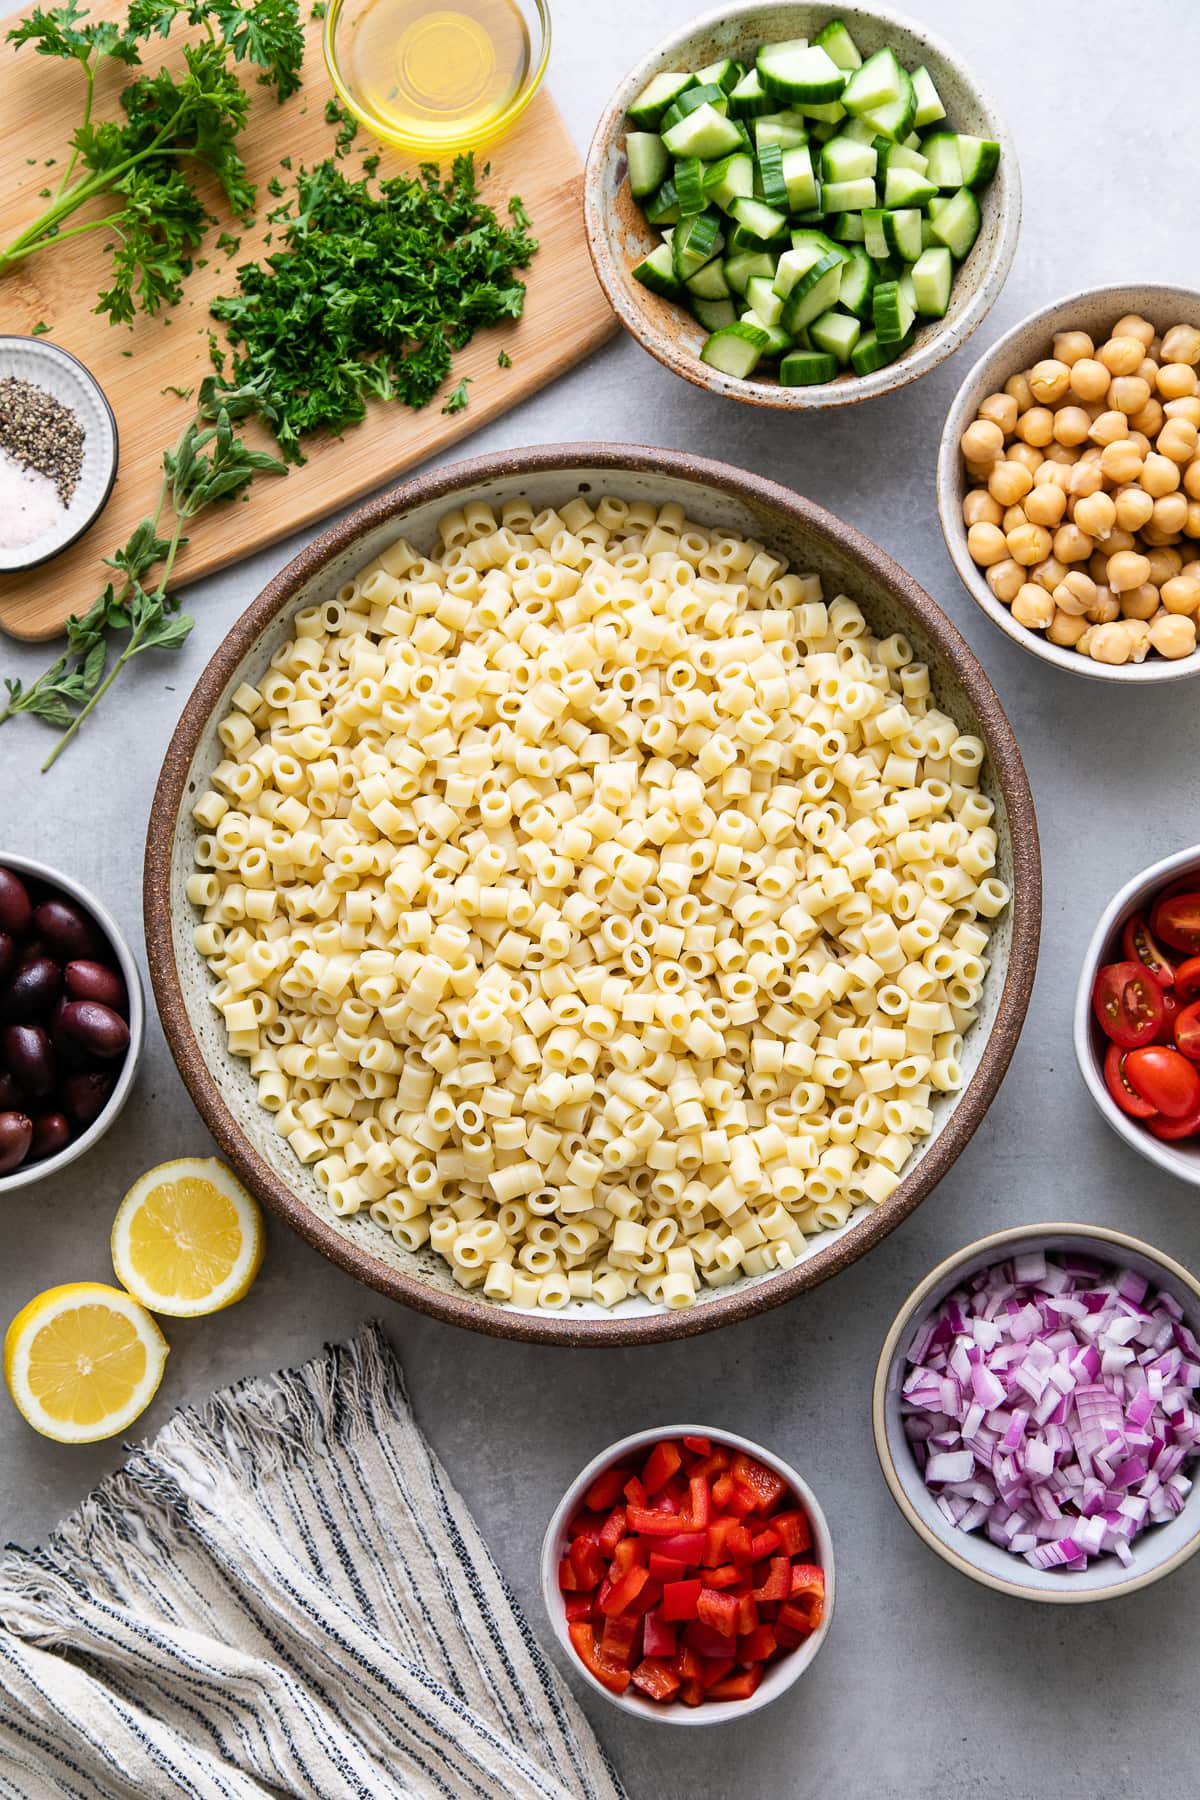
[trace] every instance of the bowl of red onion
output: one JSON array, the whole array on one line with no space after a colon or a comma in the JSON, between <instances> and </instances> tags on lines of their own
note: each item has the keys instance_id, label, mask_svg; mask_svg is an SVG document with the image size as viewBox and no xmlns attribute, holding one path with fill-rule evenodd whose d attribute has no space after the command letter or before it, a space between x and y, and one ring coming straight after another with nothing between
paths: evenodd
<instances>
[{"instance_id":1,"label":"bowl of red onion","mask_svg":"<svg viewBox=\"0 0 1200 1800\"><path fill-rule=\"evenodd\" d=\"M1192 1485L1200 1449L1200 1282L1181 1265L1144 1241L1098 1226L1052 1223L1009 1229L969 1244L935 1268L909 1296L889 1331L878 1362L873 1393L873 1430L885 1481L909 1525L943 1560L987 1587L1022 1598L1068 1604L1108 1599L1140 1588L1172 1572L1200 1548L1200 1490Z\"/></svg>"}]
</instances>

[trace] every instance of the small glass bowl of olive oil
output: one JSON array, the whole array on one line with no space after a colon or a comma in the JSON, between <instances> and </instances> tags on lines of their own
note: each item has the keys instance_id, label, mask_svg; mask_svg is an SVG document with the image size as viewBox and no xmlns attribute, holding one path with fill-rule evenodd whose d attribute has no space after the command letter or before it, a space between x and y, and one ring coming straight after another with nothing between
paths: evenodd
<instances>
[{"instance_id":1,"label":"small glass bowl of olive oil","mask_svg":"<svg viewBox=\"0 0 1200 1800\"><path fill-rule=\"evenodd\" d=\"M376 137L400 149L432 158L447 157L491 142L513 126L541 84L550 51L550 18L545 0L330 0L325 19L324 45L329 74L344 105Z\"/></svg>"}]
</instances>

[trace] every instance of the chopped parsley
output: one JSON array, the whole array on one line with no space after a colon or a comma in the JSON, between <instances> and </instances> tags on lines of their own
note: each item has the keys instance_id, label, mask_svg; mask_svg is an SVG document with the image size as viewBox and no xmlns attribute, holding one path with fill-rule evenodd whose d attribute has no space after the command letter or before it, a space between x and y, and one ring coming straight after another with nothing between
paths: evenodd
<instances>
[{"instance_id":1,"label":"chopped parsley","mask_svg":"<svg viewBox=\"0 0 1200 1800\"><path fill-rule=\"evenodd\" d=\"M455 414L465 409L468 404L467 386L471 378L465 377L458 382L441 409L444 414Z\"/></svg>"}]
</instances>

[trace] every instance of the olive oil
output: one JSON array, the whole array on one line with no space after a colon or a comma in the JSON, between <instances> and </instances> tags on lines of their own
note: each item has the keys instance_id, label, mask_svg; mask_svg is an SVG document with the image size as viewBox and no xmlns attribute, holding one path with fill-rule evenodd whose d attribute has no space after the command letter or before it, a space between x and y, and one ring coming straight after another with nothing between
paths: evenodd
<instances>
[{"instance_id":1,"label":"olive oil","mask_svg":"<svg viewBox=\"0 0 1200 1800\"><path fill-rule=\"evenodd\" d=\"M357 10L349 71L353 88L371 112L400 139L420 142L435 149L452 150L482 141L519 93L529 73L531 50L527 23L516 0L459 0L447 6L424 0L370 0Z\"/></svg>"}]
</instances>

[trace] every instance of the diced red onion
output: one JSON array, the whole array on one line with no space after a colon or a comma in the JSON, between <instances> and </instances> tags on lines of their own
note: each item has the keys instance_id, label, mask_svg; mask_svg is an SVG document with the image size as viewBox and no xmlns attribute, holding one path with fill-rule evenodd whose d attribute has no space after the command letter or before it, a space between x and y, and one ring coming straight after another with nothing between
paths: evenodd
<instances>
[{"instance_id":1,"label":"diced red onion","mask_svg":"<svg viewBox=\"0 0 1200 1800\"><path fill-rule=\"evenodd\" d=\"M1187 1472L1200 1450L1200 1346L1172 1296L1153 1289L1137 1271L1105 1269L1088 1256L1030 1253L978 1273L919 1326L910 1344L901 1401L907 1436L941 1514L959 1530L985 1529L990 1538L1040 1569L1081 1570L1097 1555L1115 1555L1128 1566L1131 1541L1149 1526L1176 1517L1193 1485Z\"/></svg>"}]
</instances>

